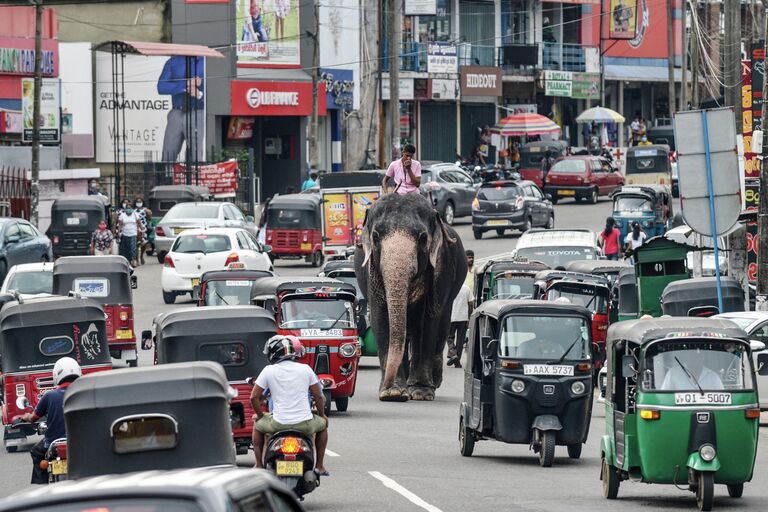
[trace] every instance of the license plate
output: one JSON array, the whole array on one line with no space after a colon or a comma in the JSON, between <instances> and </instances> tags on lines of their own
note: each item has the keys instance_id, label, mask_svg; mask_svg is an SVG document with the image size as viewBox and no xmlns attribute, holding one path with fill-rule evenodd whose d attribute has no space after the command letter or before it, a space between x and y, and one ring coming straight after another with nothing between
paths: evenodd
<instances>
[{"instance_id":1,"label":"license plate","mask_svg":"<svg viewBox=\"0 0 768 512\"><path fill-rule=\"evenodd\" d=\"M276 461L276 474L279 476L299 476L303 475L303 461Z\"/></svg>"},{"instance_id":2,"label":"license plate","mask_svg":"<svg viewBox=\"0 0 768 512\"><path fill-rule=\"evenodd\" d=\"M186 228L176 227L178 228L173 228L174 234L178 235L179 234L183 232Z\"/></svg>"},{"instance_id":3,"label":"license plate","mask_svg":"<svg viewBox=\"0 0 768 512\"><path fill-rule=\"evenodd\" d=\"M116 338L119 339L130 339L133 337L133 333L131 329L121 329L116 331Z\"/></svg>"},{"instance_id":4,"label":"license plate","mask_svg":"<svg viewBox=\"0 0 768 512\"><path fill-rule=\"evenodd\" d=\"M540 375L563 376L573 376L574 372L574 366L558 365L528 364L524 365L524 375Z\"/></svg>"},{"instance_id":5,"label":"license plate","mask_svg":"<svg viewBox=\"0 0 768 512\"><path fill-rule=\"evenodd\" d=\"M558 195L565 196L574 196L575 194L575 190L559 190L558 193Z\"/></svg>"},{"instance_id":6,"label":"license plate","mask_svg":"<svg viewBox=\"0 0 768 512\"><path fill-rule=\"evenodd\" d=\"M675 405L700 405L704 404L717 405L730 405L732 396L731 393L711 392L699 393L692 392L688 393L675 393Z\"/></svg>"},{"instance_id":7,"label":"license plate","mask_svg":"<svg viewBox=\"0 0 768 512\"><path fill-rule=\"evenodd\" d=\"M198 286L200 283L200 279L198 278L193 278L192 277L191 282L192 287Z\"/></svg>"},{"instance_id":8,"label":"license plate","mask_svg":"<svg viewBox=\"0 0 768 512\"><path fill-rule=\"evenodd\" d=\"M312 245L309 243L302 243L300 247L302 251L308 251L312 249Z\"/></svg>"},{"instance_id":9,"label":"license plate","mask_svg":"<svg viewBox=\"0 0 768 512\"><path fill-rule=\"evenodd\" d=\"M57 475L66 475L68 472L68 460L55 460L51 462L52 474Z\"/></svg>"},{"instance_id":10,"label":"license plate","mask_svg":"<svg viewBox=\"0 0 768 512\"><path fill-rule=\"evenodd\" d=\"M508 220L490 220L486 222L486 225L508 225Z\"/></svg>"}]
</instances>

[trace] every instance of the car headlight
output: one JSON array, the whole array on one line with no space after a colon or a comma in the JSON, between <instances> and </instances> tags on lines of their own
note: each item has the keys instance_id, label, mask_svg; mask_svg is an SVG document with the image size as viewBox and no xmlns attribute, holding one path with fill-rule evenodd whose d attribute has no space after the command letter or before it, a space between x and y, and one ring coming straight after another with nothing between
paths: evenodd
<instances>
[{"instance_id":1,"label":"car headlight","mask_svg":"<svg viewBox=\"0 0 768 512\"><path fill-rule=\"evenodd\" d=\"M344 344L339 348L339 352L342 356L347 358L352 357L356 353L357 347L357 343L347 343L349 344Z\"/></svg>"},{"instance_id":2,"label":"car headlight","mask_svg":"<svg viewBox=\"0 0 768 512\"><path fill-rule=\"evenodd\" d=\"M699 449L699 454L704 462L710 462L714 459L716 455L716 451L714 447L710 444L704 444Z\"/></svg>"},{"instance_id":3,"label":"car headlight","mask_svg":"<svg viewBox=\"0 0 768 512\"><path fill-rule=\"evenodd\" d=\"M525 390L525 385L523 381L519 380L513 380L511 387L512 391L516 393L521 393Z\"/></svg>"},{"instance_id":4,"label":"car headlight","mask_svg":"<svg viewBox=\"0 0 768 512\"><path fill-rule=\"evenodd\" d=\"M572 383L571 388L572 393L579 395L585 392L586 387L585 386L583 382L579 381L576 381Z\"/></svg>"}]
</instances>

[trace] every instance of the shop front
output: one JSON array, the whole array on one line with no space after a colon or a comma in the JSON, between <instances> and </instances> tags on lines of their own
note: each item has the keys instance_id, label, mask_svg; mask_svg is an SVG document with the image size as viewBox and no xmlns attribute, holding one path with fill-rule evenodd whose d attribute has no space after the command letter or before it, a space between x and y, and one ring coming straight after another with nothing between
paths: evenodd
<instances>
[{"instance_id":1,"label":"shop front","mask_svg":"<svg viewBox=\"0 0 768 512\"><path fill-rule=\"evenodd\" d=\"M255 175L260 178L263 198L298 190L301 182L304 178L303 167L306 160L306 129L312 113L312 82L300 82L232 80L231 85L231 107L230 118L227 123L227 145L231 147L253 148ZM320 82L318 93L318 109L320 117L326 115L326 94L324 82Z\"/></svg>"},{"instance_id":2,"label":"shop front","mask_svg":"<svg viewBox=\"0 0 768 512\"><path fill-rule=\"evenodd\" d=\"M496 151L490 144L490 134L484 129L494 125L499 118L498 102L503 93L501 69L494 67L466 66L460 68L460 82L461 104L459 115L459 150L462 156L472 156L479 152L482 156L486 163L494 163Z\"/></svg>"}]
</instances>

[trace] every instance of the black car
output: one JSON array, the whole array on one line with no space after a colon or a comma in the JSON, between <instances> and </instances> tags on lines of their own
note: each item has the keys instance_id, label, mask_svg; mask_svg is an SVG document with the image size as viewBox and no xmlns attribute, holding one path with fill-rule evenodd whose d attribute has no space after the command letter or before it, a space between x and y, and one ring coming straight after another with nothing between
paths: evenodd
<instances>
[{"instance_id":1,"label":"black car","mask_svg":"<svg viewBox=\"0 0 768 512\"><path fill-rule=\"evenodd\" d=\"M544 195L538 187L531 181L494 181L482 184L472 205L472 226L475 239L481 239L484 232L494 230L501 237L506 230L517 229L524 232L534 227L554 228L555 223L554 210L550 197Z\"/></svg>"},{"instance_id":2,"label":"black car","mask_svg":"<svg viewBox=\"0 0 768 512\"><path fill-rule=\"evenodd\" d=\"M420 192L427 197L431 196L432 200L436 202L435 206L445 222L450 225L459 217L472 215L471 205L476 193L476 186L472 179L469 175L454 164L448 163L423 163Z\"/></svg>"},{"instance_id":3,"label":"black car","mask_svg":"<svg viewBox=\"0 0 768 512\"><path fill-rule=\"evenodd\" d=\"M0 218L0 284L4 280L8 270L14 265L26 263L35 263L53 260L51 241L31 224L22 218Z\"/></svg>"}]
</instances>

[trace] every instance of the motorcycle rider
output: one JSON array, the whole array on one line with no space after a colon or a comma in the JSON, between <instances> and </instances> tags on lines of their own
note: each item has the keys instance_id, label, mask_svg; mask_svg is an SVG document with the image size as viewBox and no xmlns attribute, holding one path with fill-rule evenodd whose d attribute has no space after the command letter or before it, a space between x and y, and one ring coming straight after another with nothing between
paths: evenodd
<instances>
[{"instance_id":1,"label":"motorcycle rider","mask_svg":"<svg viewBox=\"0 0 768 512\"><path fill-rule=\"evenodd\" d=\"M63 403L65 393L70 384L83 374L79 364L73 359L69 357L63 357L56 361L53 371L53 380L57 387L45 393L38 403L33 413L26 413L21 417L21 421L34 422L43 417L47 418L47 429L42 440L32 447L30 453L33 463L31 484L48 484L48 477L46 472L40 468L40 463L44 458L51 443L57 439L66 437Z\"/></svg>"},{"instance_id":2,"label":"motorcycle rider","mask_svg":"<svg viewBox=\"0 0 768 512\"><path fill-rule=\"evenodd\" d=\"M310 367L297 361L303 355L303 348L298 337L287 335L275 335L266 342L264 351L271 364L263 369L255 381L250 398L255 413L252 439L257 468L263 468L263 447L266 434L272 434L285 430L297 430L310 437L315 436L316 457L315 472L320 475L329 475L324 466L325 451L328 441L328 420L324 411L324 400L319 379ZM273 405L272 413L262 413L261 406L265 389L269 389ZM307 397L308 391L313 396L318 414L313 414Z\"/></svg>"}]
</instances>

